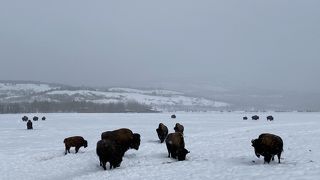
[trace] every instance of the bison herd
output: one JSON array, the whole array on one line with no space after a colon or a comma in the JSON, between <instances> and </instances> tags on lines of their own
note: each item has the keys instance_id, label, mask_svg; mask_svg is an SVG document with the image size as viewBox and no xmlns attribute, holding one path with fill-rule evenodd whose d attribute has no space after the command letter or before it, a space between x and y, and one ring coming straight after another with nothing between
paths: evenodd
<instances>
[{"instance_id":1,"label":"bison herd","mask_svg":"<svg viewBox=\"0 0 320 180\"><path fill-rule=\"evenodd\" d=\"M139 150L141 139L140 133L133 133L130 129L124 128L123 128L112 131L106 131L101 133L101 139L97 142L96 149L96 153L99 159L99 165L106 171L106 163L110 164L110 169L119 167L127 150L132 149ZM184 134L184 126L177 122L173 128L174 132L170 133L167 126L160 122L156 131L157 135L161 143L165 142L169 157L182 161L186 159L186 155L191 152L185 148ZM271 160L274 160L274 156L277 155L279 164L280 162L281 154L283 150L283 142L280 136L268 133L263 133L258 138L251 141L255 154L258 158L263 155L264 159L264 163L270 163ZM81 147L87 148L88 142L81 136L73 136L64 139L65 149L65 155L70 152L71 147L75 147L75 153L77 153ZM27 116L23 116L22 120L27 122L27 129L33 129L31 120L29 120ZM258 120L259 116L255 115L251 117L254 120ZM273 121L273 116L268 116L267 120ZM37 121L38 117L35 116L32 120ZM243 120L247 120L247 117L243 117ZM47 118L42 117L42 121Z\"/></svg>"},{"instance_id":2,"label":"bison herd","mask_svg":"<svg viewBox=\"0 0 320 180\"><path fill-rule=\"evenodd\" d=\"M267 121L270 120L268 121L273 121L274 119L274 117L270 115L266 117ZM257 115L255 115L250 118L253 120L259 120L260 117ZM243 120L248 120L248 118L249 117L245 116L244 115Z\"/></svg>"},{"instance_id":3,"label":"bison herd","mask_svg":"<svg viewBox=\"0 0 320 180\"><path fill-rule=\"evenodd\" d=\"M33 124L31 120L26 116L23 116L22 119L22 121L26 121L27 122L26 126L27 124L27 129L29 130L33 129ZM39 118L36 116L35 116L31 119L34 121L38 121ZM43 115L42 120L45 121L46 119L45 115L44 117Z\"/></svg>"},{"instance_id":4,"label":"bison herd","mask_svg":"<svg viewBox=\"0 0 320 180\"><path fill-rule=\"evenodd\" d=\"M124 128L111 131L106 131L101 133L101 139L97 142L96 149L96 153L99 158L99 165L106 171L106 164L109 163L110 169L119 167L127 150L132 149L139 150L141 139L141 135L137 133L133 133L130 129ZM185 160L188 153L191 153L185 147L183 132L184 128L182 124L176 123L174 128L175 132L168 134L168 128L162 123L160 123L156 131L161 143L166 142L168 153L168 157L171 157L180 161ZM70 152L70 147L75 147L75 153L77 153L81 147L87 148L88 142L81 136L73 136L64 139L65 149L65 155Z\"/></svg>"}]
</instances>

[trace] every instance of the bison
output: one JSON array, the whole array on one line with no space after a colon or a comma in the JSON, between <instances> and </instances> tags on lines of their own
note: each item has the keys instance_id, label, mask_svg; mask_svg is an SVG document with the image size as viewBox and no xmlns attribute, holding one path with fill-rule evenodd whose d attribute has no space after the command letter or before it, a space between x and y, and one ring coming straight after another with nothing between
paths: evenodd
<instances>
[{"instance_id":1,"label":"bison","mask_svg":"<svg viewBox=\"0 0 320 180\"><path fill-rule=\"evenodd\" d=\"M77 153L80 148L80 147L84 146L82 147L86 148L88 144L87 143L87 142L83 137L79 136L75 136L71 137L65 138L63 142L64 142L65 146L65 154L70 153L70 149L71 147L75 147L75 153Z\"/></svg>"},{"instance_id":2,"label":"bison","mask_svg":"<svg viewBox=\"0 0 320 180\"><path fill-rule=\"evenodd\" d=\"M44 117L43 115L42 120L45 121L46 119L45 115Z\"/></svg>"},{"instance_id":3,"label":"bison","mask_svg":"<svg viewBox=\"0 0 320 180\"><path fill-rule=\"evenodd\" d=\"M278 159L278 163L280 163L281 154L283 150L283 142L281 138L281 137L278 136L273 134L266 133L259 135L258 139L254 139L251 141L255 151L256 156L257 156L259 159L260 155L264 156L264 163L270 163L271 159L274 160L274 155L277 155Z\"/></svg>"},{"instance_id":4,"label":"bison","mask_svg":"<svg viewBox=\"0 0 320 180\"><path fill-rule=\"evenodd\" d=\"M184 126L179 123L176 123L175 127L174 128L175 132L179 132L183 134L184 128Z\"/></svg>"},{"instance_id":5,"label":"bison","mask_svg":"<svg viewBox=\"0 0 320 180\"><path fill-rule=\"evenodd\" d=\"M27 125L27 129L30 130L28 129L33 129L32 121L30 120L28 120Z\"/></svg>"},{"instance_id":6,"label":"bison","mask_svg":"<svg viewBox=\"0 0 320 180\"><path fill-rule=\"evenodd\" d=\"M112 131L107 131L102 133L101 135L101 139L105 139L114 141L118 144L120 145L122 153L124 154L128 149L132 148L138 150L140 145L141 140L140 138L140 134L136 133L134 133L129 129L125 128L121 128L123 129L120 129Z\"/></svg>"},{"instance_id":7,"label":"bison","mask_svg":"<svg viewBox=\"0 0 320 180\"><path fill-rule=\"evenodd\" d=\"M38 121L39 118L36 116L34 116L33 119L34 121Z\"/></svg>"},{"instance_id":8,"label":"bison","mask_svg":"<svg viewBox=\"0 0 320 180\"><path fill-rule=\"evenodd\" d=\"M174 132L176 133L171 133L167 136L166 140L166 144L168 152L168 157L176 158L180 161L185 160L187 154L191 152L186 149L185 150L185 145L184 141L183 134L179 132Z\"/></svg>"},{"instance_id":9,"label":"bison","mask_svg":"<svg viewBox=\"0 0 320 180\"><path fill-rule=\"evenodd\" d=\"M121 149L120 145L115 142L111 140L106 139L102 139L97 142L96 152L99 158L100 163L100 167L101 165L105 171L106 169L106 163L109 162L110 164L110 169L114 168L119 167L122 161L123 155L121 152L120 147Z\"/></svg>"},{"instance_id":10,"label":"bison","mask_svg":"<svg viewBox=\"0 0 320 180\"><path fill-rule=\"evenodd\" d=\"M170 118L175 119L176 117L176 115L174 114L170 116L172 117Z\"/></svg>"},{"instance_id":11,"label":"bison","mask_svg":"<svg viewBox=\"0 0 320 180\"><path fill-rule=\"evenodd\" d=\"M156 130L156 131L161 143L163 143L168 134L168 130L167 126L166 126L162 123L160 123L157 129Z\"/></svg>"},{"instance_id":12,"label":"bison","mask_svg":"<svg viewBox=\"0 0 320 180\"><path fill-rule=\"evenodd\" d=\"M258 120L259 118L259 116L255 115L253 117L252 115L252 120Z\"/></svg>"},{"instance_id":13,"label":"bison","mask_svg":"<svg viewBox=\"0 0 320 180\"><path fill-rule=\"evenodd\" d=\"M28 121L28 117L27 116L23 116L22 119L22 121Z\"/></svg>"},{"instance_id":14,"label":"bison","mask_svg":"<svg viewBox=\"0 0 320 180\"><path fill-rule=\"evenodd\" d=\"M274 120L273 116L269 115L271 116L267 116L267 120L272 121Z\"/></svg>"},{"instance_id":15,"label":"bison","mask_svg":"<svg viewBox=\"0 0 320 180\"><path fill-rule=\"evenodd\" d=\"M248 120L248 117L245 116L244 118L243 116L243 120Z\"/></svg>"}]
</instances>

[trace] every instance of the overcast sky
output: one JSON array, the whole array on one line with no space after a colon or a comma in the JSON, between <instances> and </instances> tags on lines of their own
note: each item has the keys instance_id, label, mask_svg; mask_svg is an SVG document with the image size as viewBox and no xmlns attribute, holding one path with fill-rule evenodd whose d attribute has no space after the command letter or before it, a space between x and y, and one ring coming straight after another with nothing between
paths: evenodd
<instances>
[{"instance_id":1,"label":"overcast sky","mask_svg":"<svg viewBox=\"0 0 320 180\"><path fill-rule=\"evenodd\" d=\"M310 92L320 91L320 0L223 0L219 1L211 0L163 0L159 1L149 0L125 0L103 1L61 0L49 1L41 0L37 1L31 0L0 0L0 80L32 80L79 85L102 86L143 86L148 87L167 82L179 84L204 82L213 86L220 86L245 88L255 87L280 90L292 90Z\"/></svg>"}]
</instances>

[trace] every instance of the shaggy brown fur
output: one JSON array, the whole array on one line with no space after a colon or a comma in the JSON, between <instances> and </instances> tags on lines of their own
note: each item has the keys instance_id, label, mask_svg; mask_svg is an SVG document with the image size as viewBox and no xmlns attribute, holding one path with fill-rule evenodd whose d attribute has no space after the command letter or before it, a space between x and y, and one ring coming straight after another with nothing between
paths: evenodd
<instances>
[{"instance_id":1,"label":"shaggy brown fur","mask_svg":"<svg viewBox=\"0 0 320 180\"><path fill-rule=\"evenodd\" d=\"M97 142L96 152L99 158L100 163L100 167L101 165L105 171L106 169L106 163L109 162L110 164L110 169L114 168L119 167L122 161L123 155L121 152L120 147L118 144L113 141L104 139Z\"/></svg>"},{"instance_id":2,"label":"shaggy brown fur","mask_svg":"<svg viewBox=\"0 0 320 180\"><path fill-rule=\"evenodd\" d=\"M70 149L71 147L75 147L75 153L77 153L81 146L82 148L82 145L85 149L87 146L87 142L83 137L79 136L72 136L74 137L69 137L64 139L65 147L65 154L70 153Z\"/></svg>"},{"instance_id":3,"label":"shaggy brown fur","mask_svg":"<svg viewBox=\"0 0 320 180\"><path fill-rule=\"evenodd\" d=\"M161 143L163 143L168 134L168 130L167 126L166 126L162 123L160 123L157 129L156 130L156 131Z\"/></svg>"},{"instance_id":4,"label":"shaggy brown fur","mask_svg":"<svg viewBox=\"0 0 320 180\"><path fill-rule=\"evenodd\" d=\"M251 141L252 143L253 148L254 146L256 156L257 156L259 159L260 155L264 156L264 162L270 163L271 159L274 160L274 155L277 155L279 164L280 162L281 154L283 150L283 142L281 138L281 137L278 136L273 134L266 133L259 135L258 139L255 139Z\"/></svg>"},{"instance_id":5,"label":"shaggy brown fur","mask_svg":"<svg viewBox=\"0 0 320 180\"><path fill-rule=\"evenodd\" d=\"M107 131L102 133L101 135L101 139L105 139L113 141L121 146L121 149L123 154L130 148L132 148L138 150L139 148L141 139L140 138L140 134L136 133L134 133L129 129L125 128L121 128L123 129L120 129L112 131Z\"/></svg>"},{"instance_id":6,"label":"shaggy brown fur","mask_svg":"<svg viewBox=\"0 0 320 180\"><path fill-rule=\"evenodd\" d=\"M179 132L183 134L184 130L184 126L179 123L176 123L176 124L174 128L175 132Z\"/></svg>"},{"instance_id":7,"label":"shaggy brown fur","mask_svg":"<svg viewBox=\"0 0 320 180\"><path fill-rule=\"evenodd\" d=\"M179 161L185 160L186 156L186 154L190 153L186 148L185 150L185 145L184 141L183 134L179 132L174 132L176 133L171 133L167 136L166 140L166 144L168 152L168 157L177 158L178 158Z\"/></svg>"}]
</instances>

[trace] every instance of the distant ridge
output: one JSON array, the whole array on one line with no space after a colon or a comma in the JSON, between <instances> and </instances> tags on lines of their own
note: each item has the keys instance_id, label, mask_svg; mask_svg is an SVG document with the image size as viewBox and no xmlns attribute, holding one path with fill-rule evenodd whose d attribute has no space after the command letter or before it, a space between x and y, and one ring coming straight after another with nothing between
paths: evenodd
<instances>
[{"instance_id":1,"label":"distant ridge","mask_svg":"<svg viewBox=\"0 0 320 180\"><path fill-rule=\"evenodd\" d=\"M160 89L153 89L145 90L130 88L115 87L113 88L105 88L79 87L53 83L48 83L37 81L14 81L0 80L0 113L7 113L32 112L36 111L43 112L147 112L170 111L197 111L218 110L229 106L228 103L214 101L209 99L186 95L182 92Z\"/></svg>"}]
</instances>

